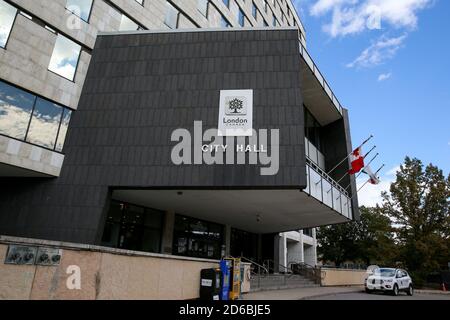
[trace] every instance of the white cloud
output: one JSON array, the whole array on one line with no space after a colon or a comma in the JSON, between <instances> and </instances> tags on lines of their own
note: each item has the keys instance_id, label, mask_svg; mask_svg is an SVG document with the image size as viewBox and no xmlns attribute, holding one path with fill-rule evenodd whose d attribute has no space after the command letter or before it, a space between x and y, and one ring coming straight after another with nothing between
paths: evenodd
<instances>
[{"instance_id":1,"label":"white cloud","mask_svg":"<svg viewBox=\"0 0 450 320\"><path fill-rule=\"evenodd\" d=\"M392 58L396 55L397 51L402 47L407 35L405 34L398 37L389 38L384 35L382 36L371 45L362 52L355 60L346 66L350 68L357 67L363 67L365 68L374 66L379 65Z\"/></svg>"},{"instance_id":2,"label":"white cloud","mask_svg":"<svg viewBox=\"0 0 450 320\"><path fill-rule=\"evenodd\" d=\"M384 22L396 28L404 28L413 29L417 27L418 20L417 13L432 4L434 0L316 0L310 9L311 16L322 16L331 13L332 15L331 22L323 26L324 31L334 37L360 33L367 29L377 29L381 28L381 22Z\"/></svg>"},{"instance_id":3,"label":"white cloud","mask_svg":"<svg viewBox=\"0 0 450 320\"><path fill-rule=\"evenodd\" d=\"M386 172L386 175L389 176L396 176L397 172L401 171L400 170L400 166L401 165L397 166L394 167L390 170Z\"/></svg>"},{"instance_id":4,"label":"white cloud","mask_svg":"<svg viewBox=\"0 0 450 320\"><path fill-rule=\"evenodd\" d=\"M400 170L400 166L395 166L386 172L381 178L381 182L377 185L367 184L358 194L358 198L360 206L373 207L377 205L377 204L381 205L382 201L381 192L389 192L391 184L395 181L396 177L396 173ZM363 179L359 179L357 183L359 189L367 180L365 175Z\"/></svg>"},{"instance_id":5,"label":"white cloud","mask_svg":"<svg viewBox=\"0 0 450 320\"><path fill-rule=\"evenodd\" d=\"M391 79L392 73L383 73L385 74L380 74L378 77L378 81L381 82L389 79L390 77Z\"/></svg>"},{"instance_id":6,"label":"white cloud","mask_svg":"<svg viewBox=\"0 0 450 320\"><path fill-rule=\"evenodd\" d=\"M81 46L72 41L64 36L58 35L51 58L49 66L49 70L50 70L70 80L73 80L76 71L76 67L78 60L80 54Z\"/></svg>"},{"instance_id":7,"label":"white cloud","mask_svg":"<svg viewBox=\"0 0 450 320\"><path fill-rule=\"evenodd\" d=\"M1 0L0 5L0 22L1 20L0 29L0 47L4 47L9 36L15 17L17 10L12 6Z\"/></svg>"},{"instance_id":8,"label":"white cloud","mask_svg":"<svg viewBox=\"0 0 450 320\"><path fill-rule=\"evenodd\" d=\"M383 179L380 184L376 185L367 184L358 194L359 206L374 207L378 204L381 205L382 203L381 193L385 191L389 191L391 183L394 181L392 180L387 180ZM358 183L358 188L360 188L366 181Z\"/></svg>"},{"instance_id":9,"label":"white cloud","mask_svg":"<svg viewBox=\"0 0 450 320\"><path fill-rule=\"evenodd\" d=\"M27 141L49 148L53 148L57 136L62 109L55 108L54 110L44 110L53 113L51 114L42 114L35 111L35 115L31 122L28 134ZM30 111L17 106L6 103L3 100L0 106L0 133L19 139L24 139L25 135L31 115ZM64 142L64 138L67 130L66 126L62 126L61 137L58 142L59 147Z\"/></svg>"}]
</instances>

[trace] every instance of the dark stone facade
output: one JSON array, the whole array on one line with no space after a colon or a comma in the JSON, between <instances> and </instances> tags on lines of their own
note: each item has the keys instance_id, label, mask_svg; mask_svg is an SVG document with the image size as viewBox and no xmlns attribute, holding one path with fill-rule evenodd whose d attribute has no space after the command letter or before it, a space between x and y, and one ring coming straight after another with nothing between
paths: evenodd
<instances>
[{"instance_id":1,"label":"dark stone facade","mask_svg":"<svg viewBox=\"0 0 450 320\"><path fill-rule=\"evenodd\" d=\"M4 179L0 196L0 234L86 243L99 243L112 187L133 188L177 189L190 188L235 188L239 189L272 188L302 189L306 185L303 104L301 90L301 67L298 49L298 32L294 30L258 30L254 31L222 31L155 33L99 36L96 45L78 109L72 118L64 150L66 157L60 179ZM178 128L193 130L194 121L203 121L204 128L217 128L220 89L254 89L254 129L280 129L280 170L276 176L260 176L260 165L173 165L170 158L172 146L171 133ZM344 149L328 159L331 163L347 151L345 132L343 122L336 125L343 134L335 139Z\"/></svg>"}]
</instances>

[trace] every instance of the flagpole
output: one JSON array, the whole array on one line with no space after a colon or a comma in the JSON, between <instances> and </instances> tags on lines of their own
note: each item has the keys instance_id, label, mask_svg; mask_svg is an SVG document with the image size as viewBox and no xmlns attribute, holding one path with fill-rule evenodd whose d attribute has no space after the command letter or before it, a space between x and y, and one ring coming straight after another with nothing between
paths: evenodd
<instances>
[{"instance_id":1,"label":"flagpole","mask_svg":"<svg viewBox=\"0 0 450 320\"><path fill-rule=\"evenodd\" d=\"M385 166L385 164L384 164L376 171L375 175L377 175Z\"/></svg>"},{"instance_id":2,"label":"flagpole","mask_svg":"<svg viewBox=\"0 0 450 320\"><path fill-rule=\"evenodd\" d=\"M360 187L357 192L359 192L369 183L370 179L366 181L363 185L363 186ZM377 170L375 174L375 177L385 166L385 164L384 164L380 167L381 168Z\"/></svg>"},{"instance_id":3,"label":"flagpole","mask_svg":"<svg viewBox=\"0 0 450 320\"><path fill-rule=\"evenodd\" d=\"M365 159L371 152L377 148L377 146L374 146L370 151L365 154L363 158Z\"/></svg>"},{"instance_id":4,"label":"flagpole","mask_svg":"<svg viewBox=\"0 0 450 320\"><path fill-rule=\"evenodd\" d=\"M362 170L363 172L369 165L370 167L370 165L379 155L379 153L377 153L370 161ZM354 178L356 179L363 173L361 172ZM346 190L351 186L351 182L345 189Z\"/></svg>"},{"instance_id":5,"label":"flagpole","mask_svg":"<svg viewBox=\"0 0 450 320\"><path fill-rule=\"evenodd\" d=\"M336 169L343 163L348 159L353 152L353 151L349 154L341 161L334 167L328 172L327 173L328 175ZM357 148L356 149L360 148L366 144L368 142L375 136L371 135L369 135L371 136L367 139Z\"/></svg>"},{"instance_id":6,"label":"flagpole","mask_svg":"<svg viewBox=\"0 0 450 320\"><path fill-rule=\"evenodd\" d=\"M345 175L340 178L342 179L340 179L335 183L338 183L338 185L340 181L341 182L348 174L349 176L349 171L348 171L344 174ZM365 154L363 158L365 159L376 147L375 145L370 151Z\"/></svg>"}]
</instances>

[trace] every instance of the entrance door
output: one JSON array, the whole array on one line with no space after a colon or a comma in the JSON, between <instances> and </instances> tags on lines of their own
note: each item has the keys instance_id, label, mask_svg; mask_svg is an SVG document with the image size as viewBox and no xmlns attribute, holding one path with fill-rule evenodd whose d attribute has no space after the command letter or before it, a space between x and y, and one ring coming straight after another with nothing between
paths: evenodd
<instances>
[{"instance_id":1,"label":"entrance door","mask_svg":"<svg viewBox=\"0 0 450 320\"><path fill-rule=\"evenodd\" d=\"M230 253L231 256L236 257L244 257L253 261L258 262L258 234L256 234L236 229L232 228L231 230Z\"/></svg>"},{"instance_id":2,"label":"entrance door","mask_svg":"<svg viewBox=\"0 0 450 320\"><path fill-rule=\"evenodd\" d=\"M112 247L130 250L159 253L161 245L162 228L164 213L160 211L120 202L114 201L111 204L104 230L102 241L102 245Z\"/></svg>"}]
</instances>

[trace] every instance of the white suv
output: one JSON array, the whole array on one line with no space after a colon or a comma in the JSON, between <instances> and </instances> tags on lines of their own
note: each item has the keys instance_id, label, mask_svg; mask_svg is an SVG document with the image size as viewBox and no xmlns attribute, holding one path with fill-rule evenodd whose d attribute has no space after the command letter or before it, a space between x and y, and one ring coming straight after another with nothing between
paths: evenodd
<instances>
[{"instance_id":1,"label":"white suv","mask_svg":"<svg viewBox=\"0 0 450 320\"><path fill-rule=\"evenodd\" d=\"M391 292L394 296L398 295L400 291L404 291L410 296L414 295L414 290L412 280L408 273L402 269L386 268L378 268L373 270L371 275L369 275L365 282L365 289L367 293L371 293L374 291L378 291Z\"/></svg>"}]
</instances>

